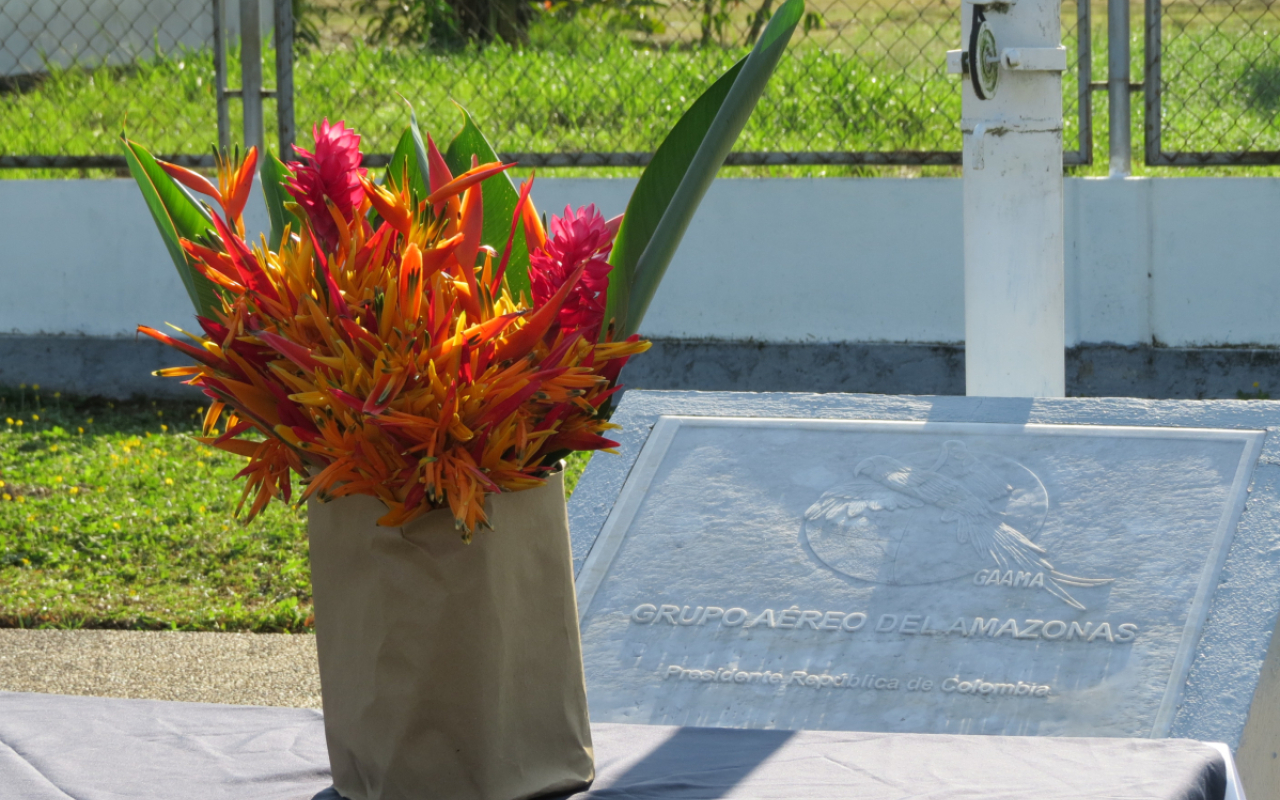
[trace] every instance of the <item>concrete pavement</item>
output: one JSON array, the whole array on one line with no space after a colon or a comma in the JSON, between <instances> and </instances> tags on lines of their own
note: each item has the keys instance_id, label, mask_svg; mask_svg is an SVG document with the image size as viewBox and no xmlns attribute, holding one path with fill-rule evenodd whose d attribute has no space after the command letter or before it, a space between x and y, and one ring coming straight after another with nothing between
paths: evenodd
<instances>
[{"instance_id":1,"label":"concrete pavement","mask_svg":"<svg viewBox=\"0 0 1280 800\"><path fill-rule=\"evenodd\" d=\"M321 704L314 635L162 632L95 630L40 630L0 629L0 690L228 704L319 708Z\"/></svg>"}]
</instances>

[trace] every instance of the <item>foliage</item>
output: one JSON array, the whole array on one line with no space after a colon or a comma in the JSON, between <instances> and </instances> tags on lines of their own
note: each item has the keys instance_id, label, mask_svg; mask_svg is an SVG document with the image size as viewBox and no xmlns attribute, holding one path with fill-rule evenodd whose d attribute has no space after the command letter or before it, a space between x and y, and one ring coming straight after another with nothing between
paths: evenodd
<instances>
[{"instance_id":1,"label":"foliage","mask_svg":"<svg viewBox=\"0 0 1280 800\"><path fill-rule=\"evenodd\" d=\"M1236 395L1238 400L1271 400L1270 393L1260 388L1260 382L1255 382L1252 384L1253 392L1248 392L1241 390L1237 390Z\"/></svg>"},{"instance_id":2,"label":"foliage","mask_svg":"<svg viewBox=\"0 0 1280 800\"><path fill-rule=\"evenodd\" d=\"M313 49L321 46L321 29L327 22L332 9L321 5L315 0L291 0L294 29L294 51L296 55L304 56L310 53Z\"/></svg>"},{"instance_id":3,"label":"foliage","mask_svg":"<svg viewBox=\"0 0 1280 800\"><path fill-rule=\"evenodd\" d=\"M358 11L373 18L369 36L374 43L413 47L456 48L473 43L483 45L496 39L510 44L527 43L527 31L541 7L530 0L360 0L356 5Z\"/></svg>"}]
</instances>

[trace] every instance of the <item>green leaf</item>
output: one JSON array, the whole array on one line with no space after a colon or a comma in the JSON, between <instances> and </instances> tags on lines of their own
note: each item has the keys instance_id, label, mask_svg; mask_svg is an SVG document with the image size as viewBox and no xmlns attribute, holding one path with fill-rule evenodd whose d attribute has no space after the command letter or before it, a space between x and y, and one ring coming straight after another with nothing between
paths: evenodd
<instances>
[{"instance_id":1,"label":"green leaf","mask_svg":"<svg viewBox=\"0 0 1280 800\"><path fill-rule=\"evenodd\" d=\"M424 179L424 173L419 169L413 132L410 128L406 130L398 142L386 171L386 179L387 183L398 187L407 168L413 198L417 201L424 199L430 194L428 184Z\"/></svg>"},{"instance_id":2,"label":"green leaf","mask_svg":"<svg viewBox=\"0 0 1280 800\"><path fill-rule=\"evenodd\" d=\"M411 122L409 131L413 144L418 177L423 187L430 187L429 166L429 160L427 150L417 122L416 115L411 106Z\"/></svg>"},{"instance_id":3,"label":"green leaf","mask_svg":"<svg viewBox=\"0 0 1280 800\"><path fill-rule=\"evenodd\" d=\"M702 140L745 64L745 58L733 66L698 98L663 140L641 177L629 201L609 259L612 269L610 273L605 318L614 321L616 338L624 338L637 330L640 320L629 318L628 311L631 293L640 260L683 180ZM602 329L602 337L608 332Z\"/></svg>"},{"instance_id":4,"label":"green leaf","mask_svg":"<svg viewBox=\"0 0 1280 800\"><path fill-rule=\"evenodd\" d=\"M511 231L514 214L519 201L519 192L504 172L481 183L484 214L482 243L492 246L501 256ZM451 142L443 157L455 176L470 169L473 154L481 164L499 160L494 150L465 109L461 109L464 119L463 127ZM523 294L531 300L531 288L528 275L529 258L523 225L516 225L514 241L506 273L506 279L514 298Z\"/></svg>"},{"instance_id":5,"label":"green leaf","mask_svg":"<svg viewBox=\"0 0 1280 800\"><path fill-rule=\"evenodd\" d=\"M130 171L140 189L178 272L198 314L210 318L215 318L214 310L222 307L216 286L197 271L181 246L180 239L198 240L202 235L209 233L216 237L217 233L207 212L175 181L169 177L143 147L121 136L122 144Z\"/></svg>"},{"instance_id":6,"label":"green leaf","mask_svg":"<svg viewBox=\"0 0 1280 800\"><path fill-rule=\"evenodd\" d=\"M269 214L271 226L270 242L273 247L279 247L283 236L285 227L289 226L294 233L301 231L301 224L297 217L283 206L291 199L285 188L289 177L287 167L271 152L264 152L259 164L260 177L266 206Z\"/></svg>"},{"instance_id":7,"label":"green leaf","mask_svg":"<svg viewBox=\"0 0 1280 800\"><path fill-rule=\"evenodd\" d=\"M750 116L804 12L804 0L788 0L775 13L750 54L735 65L698 98L663 141L642 176L630 200L610 258L612 264L605 317L614 321L616 339L635 334L664 274L700 202Z\"/></svg>"}]
</instances>

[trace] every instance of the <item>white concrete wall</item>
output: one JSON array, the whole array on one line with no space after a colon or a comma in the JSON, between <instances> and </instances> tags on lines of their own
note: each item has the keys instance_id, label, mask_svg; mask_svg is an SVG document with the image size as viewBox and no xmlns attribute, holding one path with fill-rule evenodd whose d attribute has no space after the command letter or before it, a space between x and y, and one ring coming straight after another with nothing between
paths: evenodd
<instances>
[{"instance_id":1,"label":"white concrete wall","mask_svg":"<svg viewBox=\"0 0 1280 800\"><path fill-rule=\"evenodd\" d=\"M181 48L198 49L212 47L213 25L210 0L69 0L63 3L44 0L3 0L0 16L0 75L9 76L46 71L46 62L67 65L93 66L102 63L119 64L150 56L157 46L163 53L174 53ZM239 36L239 0L226 0L224 29L230 42ZM260 0L261 30L266 34L273 26L273 0Z\"/></svg>"},{"instance_id":2,"label":"white concrete wall","mask_svg":"<svg viewBox=\"0 0 1280 800\"><path fill-rule=\"evenodd\" d=\"M803 342L962 342L964 332L961 184L955 179L734 179L713 184L641 328L648 337ZM1280 346L1280 179L1176 178L1116 181L1070 179L1066 185L1067 342L1196 346L1245 345ZM131 336L137 323L190 325L189 303L132 181L0 181L0 333ZM607 215L622 212L634 180L539 178L533 194L540 211L556 213L567 203L596 203ZM250 202L257 224L266 225L259 201Z\"/></svg>"}]
</instances>

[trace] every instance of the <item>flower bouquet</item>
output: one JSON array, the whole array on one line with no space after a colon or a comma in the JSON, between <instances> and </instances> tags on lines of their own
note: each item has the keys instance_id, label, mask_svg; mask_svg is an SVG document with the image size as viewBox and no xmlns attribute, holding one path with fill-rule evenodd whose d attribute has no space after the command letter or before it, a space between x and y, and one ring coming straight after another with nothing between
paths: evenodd
<instances>
[{"instance_id":1,"label":"flower bouquet","mask_svg":"<svg viewBox=\"0 0 1280 800\"><path fill-rule=\"evenodd\" d=\"M195 306L202 333L188 343L143 325L139 330L185 353L196 363L159 371L201 388L210 399L202 442L246 457L243 504L252 518L273 498L292 501L295 477L307 506L326 733L336 789L353 800L421 796L510 800L582 787L593 771L560 459L571 451L611 449L609 414L623 364L649 347L635 332L698 203L753 109L803 11L802 0L787 0L753 50L695 101L659 148L620 219L605 220L592 205L552 218L548 230L532 202L532 177L517 188L470 117L443 152L412 118L381 181L362 169L358 135L341 123L316 125L313 146L288 164L257 151L219 161L217 184L191 170L156 161L138 144L124 140L126 158ZM271 221L270 235L248 240L242 215L254 174L259 174Z\"/></svg>"}]
</instances>

